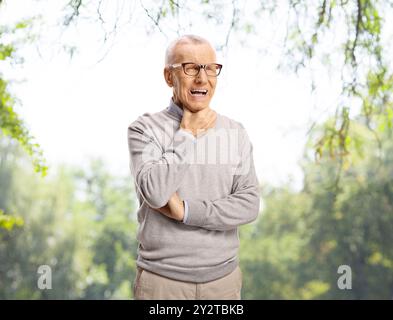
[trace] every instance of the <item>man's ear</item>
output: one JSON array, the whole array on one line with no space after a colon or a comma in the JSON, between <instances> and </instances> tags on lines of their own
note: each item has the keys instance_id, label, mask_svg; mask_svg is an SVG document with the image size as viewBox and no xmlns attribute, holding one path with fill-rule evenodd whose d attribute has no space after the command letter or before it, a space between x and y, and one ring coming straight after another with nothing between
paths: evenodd
<instances>
[{"instance_id":1,"label":"man's ear","mask_svg":"<svg viewBox=\"0 0 393 320\"><path fill-rule=\"evenodd\" d=\"M164 70L164 77L166 82L169 87L173 87L173 76L168 67L165 67Z\"/></svg>"}]
</instances>

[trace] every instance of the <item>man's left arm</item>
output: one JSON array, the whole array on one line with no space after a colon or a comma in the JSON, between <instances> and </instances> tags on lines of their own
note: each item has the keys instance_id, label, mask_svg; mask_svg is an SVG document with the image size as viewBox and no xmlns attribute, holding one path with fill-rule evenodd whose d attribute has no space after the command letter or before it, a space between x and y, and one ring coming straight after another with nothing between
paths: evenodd
<instances>
[{"instance_id":1,"label":"man's left arm","mask_svg":"<svg viewBox=\"0 0 393 320\"><path fill-rule=\"evenodd\" d=\"M252 222L258 217L260 202L259 185L254 166L252 145L246 133L241 156L241 160L235 172L231 194L225 197L211 201L207 200L199 200L185 199L188 207L188 212L185 224L199 227L211 230L219 230L221 231L234 229L240 225L246 224Z\"/></svg>"}]
</instances>

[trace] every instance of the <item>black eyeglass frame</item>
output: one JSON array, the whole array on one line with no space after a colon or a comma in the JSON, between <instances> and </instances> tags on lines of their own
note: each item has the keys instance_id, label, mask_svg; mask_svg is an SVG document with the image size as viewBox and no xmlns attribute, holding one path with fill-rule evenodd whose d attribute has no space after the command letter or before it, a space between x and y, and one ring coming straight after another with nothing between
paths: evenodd
<instances>
[{"instance_id":1,"label":"black eyeglass frame","mask_svg":"<svg viewBox=\"0 0 393 320\"><path fill-rule=\"evenodd\" d=\"M195 77L199 75L201 69L204 69L206 73L207 76L212 77L217 77L221 72L223 66L222 64L214 63L205 64L201 64L190 62L187 62L183 63L178 63L170 65L168 66L173 69L181 66L184 73L189 76L193 76ZM198 66L199 68L198 72L194 75L195 74L188 74L185 69L186 65L190 65L191 64ZM215 65L217 70L217 67L219 67L218 72L217 74L213 75L208 74L206 67L211 65Z\"/></svg>"}]
</instances>

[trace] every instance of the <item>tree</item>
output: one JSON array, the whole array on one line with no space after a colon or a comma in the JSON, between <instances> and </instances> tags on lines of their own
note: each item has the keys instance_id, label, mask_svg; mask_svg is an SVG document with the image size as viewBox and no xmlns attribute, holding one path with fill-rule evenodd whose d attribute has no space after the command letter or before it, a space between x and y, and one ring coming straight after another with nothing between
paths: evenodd
<instances>
[{"instance_id":1,"label":"tree","mask_svg":"<svg viewBox=\"0 0 393 320\"><path fill-rule=\"evenodd\" d=\"M24 122L15 110L16 99L11 94L8 88L8 84L0 72L0 121L1 137L7 136L18 142L22 147L32 158L35 170L45 176L47 169L43 155L38 144L34 142L34 138L29 132ZM17 43L7 43L3 39L7 35L11 34L15 35L19 31L27 29L31 21L23 21L18 23L12 28L0 26L0 62L4 63L6 62L10 63L11 61L20 63L22 61L16 54L17 48L16 50Z\"/></svg>"},{"instance_id":2,"label":"tree","mask_svg":"<svg viewBox=\"0 0 393 320\"><path fill-rule=\"evenodd\" d=\"M366 126L353 126L352 130L358 130L357 135L362 137L367 154L362 157L351 151L351 166L346 166L342 172L341 188L337 190L336 181L337 162L326 157L319 163L315 163L310 146L305 154L303 165L305 176L304 188L298 192L292 190L288 187L276 188L265 187L263 196L265 209L256 223L241 230L242 243L241 256L242 268L246 271L244 285L246 289L243 296L248 299L391 299L393 292L393 252L390 245L393 240L393 221L391 215L393 208L393 184L391 178L393 170L393 147L391 133L381 136L382 150ZM344 264L352 269L352 290L341 290L337 284L339 276L337 269Z\"/></svg>"},{"instance_id":3,"label":"tree","mask_svg":"<svg viewBox=\"0 0 393 320\"><path fill-rule=\"evenodd\" d=\"M226 51L231 42L238 41L261 52L269 50L261 40L263 30L278 30L277 18L284 14L287 24L281 42L283 57L277 69L298 73L308 70L311 75L311 95L319 89L319 76L316 71L337 73L340 84L340 98L325 119L315 119L310 128L310 141L305 150L303 165L305 177L303 190L296 192L285 186L278 188L265 188L263 195L265 207L259 221L241 228L241 261L244 272L244 298L310 299L315 298L391 298L393 283L392 221L393 195L391 179L393 165L391 135L393 112L393 75L391 64L392 49L388 40L392 32L386 25L392 12L393 1L349 0L226 1L214 0L189 1L185 0L137 1L72 0L65 2L62 30L78 26L79 22L86 19L99 24L103 40L108 46L122 27L130 26L129 21L135 14L143 18L148 32L157 31L168 39L193 30L192 25L202 22L223 31L218 50ZM41 183L15 167L14 141L19 141L31 155L40 158L40 154L20 117L15 111L15 101L10 92L9 83L0 76L0 127L11 140L1 139L0 174L0 210L21 213L26 225L8 233L0 229L0 258L4 262L0 268L0 291L2 297L55 298L105 298L130 297L130 280L135 274L136 222L130 218L131 192L125 180L118 180L108 174L101 162L94 162L89 170L60 170L56 179ZM50 293L36 291L36 266L49 261L56 268L54 284L57 289ZM4 42L4 34L28 30L24 24L11 28L1 28L0 33L0 63L14 61L17 45ZM353 288L349 292L337 287L337 267L346 264L353 269ZM0 227L16 225L0 212ZM37 160L38 168L46 166ZM76 48L69 47L72 56Z\"/></svg>"},{"instance_id":4,"label":"tree","mask_svg":"<svg viewBox=\"0 0 393 320\"><path fill-rule=\"evenodd\" d=\"M18 142L22 147L32 158L35 170L45 176L47 171L47 166L44 159L42 151L27 128L24 122L15 110L15 106L16 100L11 94L8 88L8 83L3 77L0 71L0 141L8 137ZM27 21L21 21L11 28L0 25L0 64L12 61L17 61L16 51L17 43L11 43L4 40L5 36L10 34L14 34L21 30L26 29L31 22ZM15 226L19 226L23 224L23 220L19 217L11 215L6 215L4 209L0 205L0 228L10 230ZM0 161L3 162L2 155L0 155ZM0 0L0 7L2 3Z\"/></svg>"},{"instance_id":5,"label":"tree","mask_svg":"<svg viewBox=\"0 0 393 320\"><path fill-rule=\"evenodd\" d=\"M124 299L132 297L132 281L135 274L136 239L136 219L133 213L134 207L130 179L111 176L107 171L103 162L98 160L94 161L88 169L83 170L62 165L46 179L41 179L31 172L28 161L15 144L12 149L8 147L8 156L0 168L0 190L10 189L5 198L0 198L0 205L8 210L19 212L25 223L21 228L15 228L9 231L0 230L0 298L5 299L107 299L111 298ZM37 286L38 268L43 265L49 266L52 271L52 290L40 290ZM4 149L0 148L3 155Z\"/></svg>"}]
</instances>

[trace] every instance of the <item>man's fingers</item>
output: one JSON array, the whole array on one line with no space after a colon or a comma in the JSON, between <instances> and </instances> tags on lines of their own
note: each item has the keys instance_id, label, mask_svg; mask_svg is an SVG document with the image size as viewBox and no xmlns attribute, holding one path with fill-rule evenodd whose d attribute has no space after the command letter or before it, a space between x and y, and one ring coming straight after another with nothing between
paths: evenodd
<instances>
[{"instance_id":1,"label":"man's fingers","mask_svg":"<svg viewBox=\"0 0 393 320\"><path fill-rule=\"evenodd\" d=\"M205 131L210 128L213 127L217 117L217 113L213 110L209 108L196 113L192 113L192 112L185 108L184 109L183 117L181 127L187 129L191 130L193 132L201 132Z\"/></svg>"},{"instance_id":2,"label":"man's fingers","mask_svg":"<svg viewBox=\"0 0 393 320\"><path fill-rule=\"evenodd\" d=\"M183 107L183 116L186 115L192 115L192 112L188 109L185 107Z\"/></svg>"}]
</instances>

